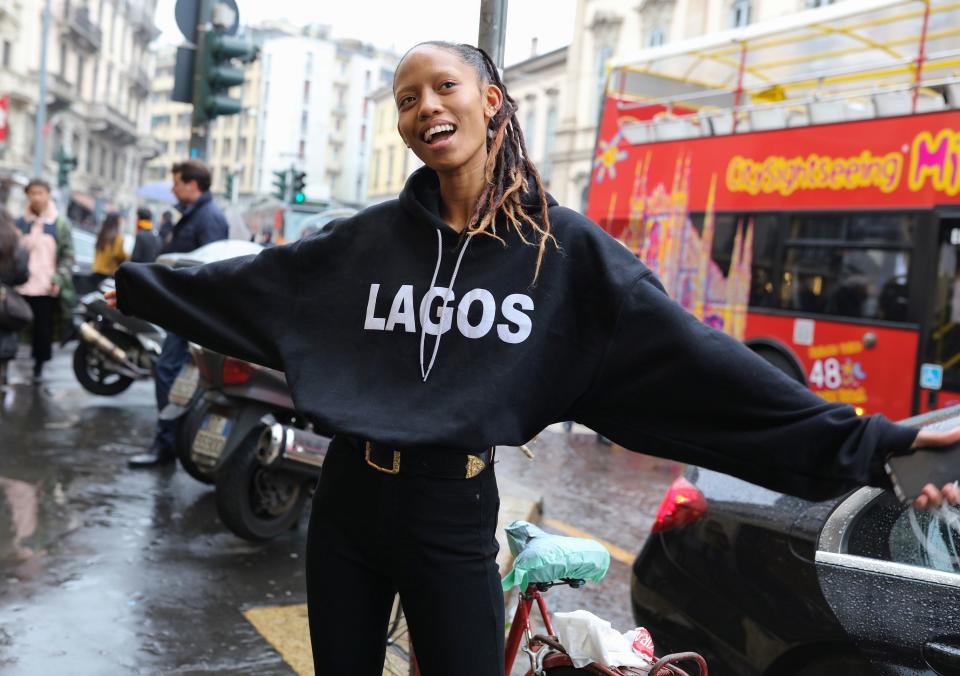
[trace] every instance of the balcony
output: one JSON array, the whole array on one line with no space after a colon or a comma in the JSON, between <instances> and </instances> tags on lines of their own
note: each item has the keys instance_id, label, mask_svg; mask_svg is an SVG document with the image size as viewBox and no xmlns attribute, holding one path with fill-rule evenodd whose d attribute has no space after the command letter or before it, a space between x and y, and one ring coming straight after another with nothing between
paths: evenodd
<instances>
[{"instance_id":1,"label":"balcony","mask_svg":"<svg viewBox=\"0 0 960 676\"><path fill-rule=\"evenodd\" d=\"M138 139L136 127L133 121L108 104L98 103L90 106L89 124L91 130L108 139L120 145L129 145L135 143Z\"/></svg>"},{"instance_id":2,"label":"balcony","mask_svg":"<svg viewBox=\"0 0 960 676\"><path fill-rule=\"evenodd\" d=\"M102 31L90 18L90 13L88 7L84 6L73 9L70 13L70 20L64 32L65 39L71 40L79 50L91 54L95 54L100 50L102 42Z\"/></svg>"},{"instance_id":3,"label":"balcony","mask_svg":"<svg viewBox=\"0 0 960 676\"><path fill-rule=\"evenodd\" d=\"M129 18L136 38L148 43L151 42L159 36L161 32L159 28L154 24L153 16L142 8L130 8Z\"/></svg>"},{"instance_id":4,"label":"balcony","mask_svg":"<svg viewBox=\"0 0 960 676\"><path fill-rule=\"evenodd\" d=\"M145 69L140 66L132 66L128 73L131 90L134 96L141 99L147 98L151 92L151 81Z\"/></svg>"}]
</instances>

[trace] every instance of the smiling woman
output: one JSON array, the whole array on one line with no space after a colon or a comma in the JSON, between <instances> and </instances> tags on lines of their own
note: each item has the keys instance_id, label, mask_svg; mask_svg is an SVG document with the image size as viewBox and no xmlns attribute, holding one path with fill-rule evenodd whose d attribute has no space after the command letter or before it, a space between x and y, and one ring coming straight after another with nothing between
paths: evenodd
<instances>
[{"instance_id":1,"label":"smiling woman","mask_svg":"<svg viewBox=\"0 0 960 676\"><path fill-rule=\"evenodd\" d=\"M440 215L459 232L466 228L469 235L482 234L497 237L495 221L499 213L523 237L521 222L531 226L537 237L538 254L534 278L539 274L547 242L552 241L547 198L536 167L529 161L520 124L516 118L517 105L509 95L496 67L485 52L471 46L434 41L420 44L405 55L398 66L394 81L394 92L399 112L398 131L405 142L423 162L437 173L443 195L450 198L441 204L449 209ZM541 224L530 216L521 204L528 187L528 181L535 184Z\"/></svg>"},{"instance_id":2,"label":"smiling woman","mask_svg":"<svg viewBox=\"0 0 960 676\"><path fill-rule=\"evenodd\" d=\"M825 402L775 369L740 343L695 319L667 297L658 280L629 250L577 212L561 207L545 192L525 148L514 104L488 56L475 47L433 42L416 46L399 62L394 81L399 133L426 165L410 176L400 196L337 222L331 229L248 257L182 270L124 264L117 275L118 306L218 352L284 371L299 413L316 429L333 433L311 512L307 549L308 610L316 674L371 676L382 673L388 621L395 594L401 598L422 675L496 676L504 674L504 606L495 556L499 501L494 466L495 446L521 446L555 421L577 420L624 447L715 469L779 491L821 500L863 484L890 486L882 465L889 454L908 452L918 433L878 417L858 417L850 406Z\"/></svg>"}]
</instances>

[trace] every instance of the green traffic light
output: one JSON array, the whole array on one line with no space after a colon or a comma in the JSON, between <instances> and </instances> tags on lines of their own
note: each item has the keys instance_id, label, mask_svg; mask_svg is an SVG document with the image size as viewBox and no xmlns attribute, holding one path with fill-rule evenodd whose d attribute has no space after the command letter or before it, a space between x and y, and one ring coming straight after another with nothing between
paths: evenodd
<instances>
[{"instance_id":1,"label":"green traffic light","mask_svg":"<svg viewBox=\"0 0 960 676\"><path fill-rule=\"evenodd\" d=\"M304 193L300 192L299 192L295 194L294 199L295 203L302 203L304 202L306 198Z\"/></svg>"}]
</instances>

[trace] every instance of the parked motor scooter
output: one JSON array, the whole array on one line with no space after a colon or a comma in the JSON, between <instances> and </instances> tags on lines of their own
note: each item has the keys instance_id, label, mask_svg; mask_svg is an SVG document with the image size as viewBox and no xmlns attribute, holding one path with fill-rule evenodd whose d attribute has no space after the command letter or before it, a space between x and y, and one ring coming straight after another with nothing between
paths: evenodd
<instances>
[{"instance_id":1,"label":"parked motor scooter","mask_svg":"<svg viewBox=\"0 0 960 676\"><path fill-rule=\"evenodd\" d=\"M113 280L105 280L97 290L82 297L75 313L80 321L78 344L74 352L73 369L80 384L89 392L99 395L116 395L126 390L134 381L151 378L165 337L163 329L141 319L125 315L115 308L108 307L103 292L113 288Z\"/></svg>"},{"instance_id":2,"label":"parked motor scooter","mask_svg":"<svg viewBox=\"0 0 960 676\"><path fill-rule=\"evenodd\" d=\"M227 356L191 344L191 351L198 375L197 389L202 392L180 424L185 435L193 435L187 456L181 455L181 463L192 476L211 478L215 485L218 514L226 526L240 537L254 541L267 540L295 527L317 480L328 439L315 434L310 424L295 411L284 373Z\"/></svg>"}]
</instances>

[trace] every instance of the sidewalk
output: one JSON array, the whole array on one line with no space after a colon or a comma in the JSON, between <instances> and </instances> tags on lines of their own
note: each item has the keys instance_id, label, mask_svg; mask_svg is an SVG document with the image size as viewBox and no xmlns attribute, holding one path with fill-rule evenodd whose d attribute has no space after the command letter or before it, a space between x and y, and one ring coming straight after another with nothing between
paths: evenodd
<instances>
[{"instance_id":1,"label":"sidewalk","mask_svg":"<svg viewBox=\"0 0 960 676\"><path fill-rule=\"evenodd\" d=\"M314 674L308 633L306 604L250 608L242 614L254 627L281 655L286 663L300 676L310 676ZM512 563L512 557L506 542L504 528L513 521L521 519L537 523L541 521L543 509L543 498L529 487L499 478L501 504L498 519L497 537L500 544L500 550L497 560L502 576L508 572ZM388 663L392 656L388 653L388 661L383 674L398 673L400 665ZM504 604L508 602L510 595L504 594Z\"/></svg>"}]
</instances>

